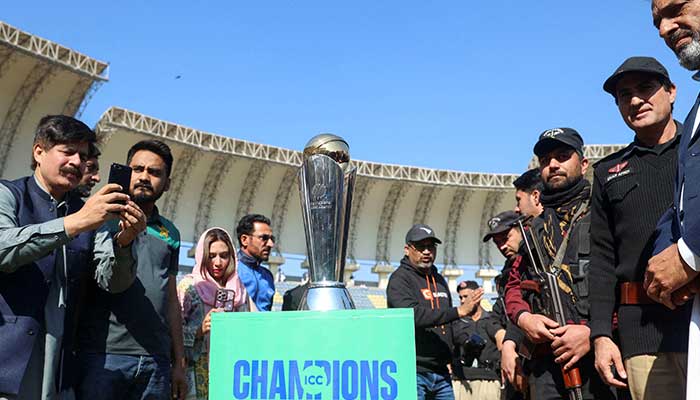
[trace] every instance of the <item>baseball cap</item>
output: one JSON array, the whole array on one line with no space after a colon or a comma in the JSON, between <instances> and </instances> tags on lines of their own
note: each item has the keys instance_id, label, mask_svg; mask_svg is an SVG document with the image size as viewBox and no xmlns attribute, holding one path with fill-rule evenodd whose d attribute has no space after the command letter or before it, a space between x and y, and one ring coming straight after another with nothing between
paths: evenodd
<instances>
[{"instance_id":1,"label":"baseball cap","mask_svg":"<svg viewBox=\"0 0 700 400\"><path fill-rule=\"evenodd\" d=\"M433 239L436 243L441 244L441 240L435 236L434 230L427 225L423 224L414 224L410 229L406 235L405 239L406 243L418 242L427 239Z\"/></svg>"},{"instance_id":2,"label":"baseball cap","mask_svg":"<svg viewBox=\"0 0 700 400\"><path fill-rule=\"evenodd\" d=\"M626 59L604 83L603 88L605 91L616 97L616 87L617 83L624 73L635 72L647 73L657 75L662 77L669 81L670 79L668 72L664 66L659 61L652 57L635 56Z\"/></svg>"},{"instance_id":3,"label":"baseball cap","mask_svg":"<svg viewBox=\"0 0 700 400\"><path fill-rule=\"evenodd\" d=\"M555 128L544 131L539 137L539 138L533 149L535 155L539 157L543 156L553 149L563 144L573 148L579 155L583 155L583 139L577 131L571 128Z\"/></svg>"},{"instance_id":4,"label":"baseball cap","mask_svg":"<svg viewBox=\"0 0 700 400\"><path fill-rule=\"evenodd\" d=\"M490 239L495 235L508 231L512 226L516 224L521 217L521 215L513 211L505 211L500 213L488 220L487 224L490 230L483 238L483 242L486 242Z\"/></svg>"}]
</instances>

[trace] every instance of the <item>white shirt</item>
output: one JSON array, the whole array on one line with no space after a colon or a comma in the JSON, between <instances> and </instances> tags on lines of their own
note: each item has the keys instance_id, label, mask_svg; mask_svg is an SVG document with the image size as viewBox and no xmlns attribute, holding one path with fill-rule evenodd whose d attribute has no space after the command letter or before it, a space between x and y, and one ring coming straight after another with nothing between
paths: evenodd
<instances>
[{"instance_id":1,"label":"white shirt","mask_svg":"<svg viewBox=\"0 0 700 400\"><path fill-rule=\"evenodd\" d=\"M678 247L680 255L685 262L687 263L689 267L698 272L700 265L700 257L692 252L685 242L681 236L678 242ZM696 133L700 122L700 107L698 107L695 118L693 128L691 135L691 139ZM680 211L684 210L683 209L683 195L684 191L685 181L681 182L681 193L679 203ZM681 225L683 225L683 221L681 218Z\"/></svg>"}]
</instances>

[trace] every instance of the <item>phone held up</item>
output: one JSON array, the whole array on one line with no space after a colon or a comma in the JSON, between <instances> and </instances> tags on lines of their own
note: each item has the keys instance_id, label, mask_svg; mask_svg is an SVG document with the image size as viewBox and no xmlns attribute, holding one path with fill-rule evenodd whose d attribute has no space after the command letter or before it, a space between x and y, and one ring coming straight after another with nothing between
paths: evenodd
<instances>
[{"instance_id":1,"label":"phone held up","mask_svg":"<svg viewBox=\"0 0 700 400\"><path fill-rule=\"evenodd\" d=\"M110 168L110 172L109 176L108 183L114 183L120 185L122 188L121 192L128 195L131 181L132 168L128 166L121 164L117 163L113 163Z\"/></svg>"},{"instance_id":2,"label":"phone held up","mask_svg":"<svg viewBox=\"0 0 700 400\"><path fill-rule=\"evenodd\" d=\"M230 312L234 311L234 305L235 291L230 289L218 288L216 293L215 308L220 308L226 312Z\"/></svg>"}]
</instances>

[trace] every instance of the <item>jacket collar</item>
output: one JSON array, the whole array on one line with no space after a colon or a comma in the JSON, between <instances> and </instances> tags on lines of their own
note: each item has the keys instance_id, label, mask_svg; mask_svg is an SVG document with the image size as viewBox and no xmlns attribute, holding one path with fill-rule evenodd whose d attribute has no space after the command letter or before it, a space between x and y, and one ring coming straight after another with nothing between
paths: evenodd
<instances>
[{"instance_id":1,"label":"jacket collar","mask_svg":"<svg viewBox=\"0 0 700 400\"><path fill-rule=\"evenodd\" d=\"M238 252L238 258L239 262L241 262L251 267L259 267L261 263L261 261L260 261L254 257L251 256L246 253L241 249Z\"/></svg>"}]
</instances>

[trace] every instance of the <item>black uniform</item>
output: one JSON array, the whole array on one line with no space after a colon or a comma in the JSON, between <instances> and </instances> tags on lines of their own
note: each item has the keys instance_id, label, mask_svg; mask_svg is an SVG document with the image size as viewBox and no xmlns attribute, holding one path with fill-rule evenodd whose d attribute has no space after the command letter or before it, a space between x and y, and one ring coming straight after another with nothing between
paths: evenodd
<instances>
[{"instance_id":1,"label":"black uniform","mask_svg":"<svg viewBox=\"0 0 700 400\"><path fill-rule=\"evenodd\" d=\"M619 283L624 282L643 282L648 260L652 255L656 223L673 202L674 183L680 134L671 141L651 147L647 147L635 139L630 145L598 162L595 167L592 203L592 224L591 228L592 256L590 279L591 323L591 338L607 336L612 338L612 317L619 304ZM618 306L618 320L622 354L625 359L635 355L662 352L687 352L688 329L691 307L690 303L673 311L660 304ZM682 125L676 121L677 132L682 132Z\"/></svg>"},{"instance_id":2,"label":"black uniform","mask_svg":"<svg viewBox=\"0 0 700 400\"><path fill-rule=\"evenodd\" d=\"M486 311L482 311L481 319L475 321L470 317L461 318L453 322L452 326L455 343L455 351L458 356L460 369L454 372L461 380L500 380L500 353L497 349L495 335L501 328L499 323L495 317Z\"/></svg>"}]
</instances>

